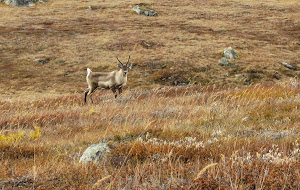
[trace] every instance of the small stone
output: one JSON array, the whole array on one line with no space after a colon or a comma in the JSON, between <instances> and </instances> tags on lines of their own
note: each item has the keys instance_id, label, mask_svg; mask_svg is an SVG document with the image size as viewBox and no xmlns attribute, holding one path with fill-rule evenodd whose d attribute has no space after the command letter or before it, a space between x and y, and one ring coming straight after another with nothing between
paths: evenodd
<instances>
[{"instance_id":1,"label":"small stone","mask_svg":"<svg viewBox=\"0 0 300 190\"><path fill-rule=\"evenodd\" d=\"M141 44L142 46L146 48L147 48L147 49L152 47L152 45L144 40L141 42Z\"/></svg>"},{"instance_id":2,"label":"small stone","mask_svg":"<svg viewBox=\"0 0 300 190\"><path fill-rule=\"evenodd\" d=\"M132 10L139 14L140 14L141 9L140 9L139 5L137 5L133 7Z\"/></svg>"},{"instance_id":3,"label":"small stone","mask_svg":"<svg viewBox=\"0 0 300 190\"><path fill-rule=\"evenodd\" d=\"M286 67L292 70L296 70L296 67L293 66L288 63L284 62L281 63L281 64Z\"/></svg>"},{"instance_id":4,"label":"small stone","mask_svg":"<svg viewBox=\"0 0 300 190\"><path fill-rule=\"evenodd\" d=\"M158 14L156 11L152 10L150 10L149 16L157 16Z\"/></svg>"},{"instance_id":5,"label":"small stone","mask_svg":"<svg viewBox=\"0 0 300 190\"><path fill-rule=\"evenodd\" d=\"M230 62L228 62L228 60L224 57L222 57L219 61L219 63L223 65L224 66L231 66Z\"/></svg>"},{"instance_id":6,"label":"small stone","mask_svg":"<svg viewBox=\"0 0 300 190\"><path fill-rule=\"evenodd\" d=\"M42 65L47 64L50 60L50 58L46 57L43 57L39 58L35 58L34 61Z\"/></svg>"},{"instance_id":7,"label":"small stone","mask_svg":"<svg viewBox=\"0 0 300 190\"><path fill-rule=\"evenodd\" d=\"M224 57L228 59L236 59L237 57L237 55L232 48L233 47L229 47L223 50L225 51L222 53L224 53Z\"/></svg>"},{"instance_id":8,"label":"small stone","mask_svg":"<svg viewBox=\"0 0 300 190\"><path fill-rule=\"evenodd\" d=\"M262 137L271 139L276 140L280 139L285 138L291 135L291 131L287 130L272 131L269 130L267 131L262 132Z\"/></svg>"},{"instance_id":9,"label":"small stone","mask_svg":"<svg viewBox=\"0 0 300 190\"><path fill-rule=\"evenodd\" d=\"M138 5L137 5L133 7L132 10L139 14L145 15L148 16L156 16L158 15L156 11L149 9L146 10L142 8Z\"/></svg>"}]
</instances>

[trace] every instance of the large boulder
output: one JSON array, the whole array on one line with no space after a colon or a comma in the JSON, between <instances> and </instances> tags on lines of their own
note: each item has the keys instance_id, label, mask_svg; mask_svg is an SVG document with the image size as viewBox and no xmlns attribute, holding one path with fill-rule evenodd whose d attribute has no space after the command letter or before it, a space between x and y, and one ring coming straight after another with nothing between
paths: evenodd
<instances>
[{"instance_id":1,"label":"large boulder","mask_svg":"<svg viewBox=\"0 0 300 190\"><path fill-rule=\"evenodd\" d=\"M16 6L32 6L36 3L43 2L41 3L45 3L47 1L45 0L0 0L0 2L3 2L7 4L7 5Z\"/></svg>"},{"instance_id":2,"label":"large boulder","mask_svg":"<svg viewBox=\"0 0 300 190\"><path fill-rule=\"evenodd\" d=\"M103 157L107 155L110 152L111 148L105 143L101 142L101 143L92 145L86 149L81 157L79 162L86 163L94 161L95 162L101 161Z\"/></svg>"}]
</instances>

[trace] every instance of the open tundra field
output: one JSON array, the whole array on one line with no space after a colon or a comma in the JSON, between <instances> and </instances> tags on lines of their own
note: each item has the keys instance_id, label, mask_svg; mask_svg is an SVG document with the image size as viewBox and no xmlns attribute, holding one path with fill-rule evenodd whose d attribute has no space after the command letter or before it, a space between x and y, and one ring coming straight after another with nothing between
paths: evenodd
<instances>
[{"instance_id":1,"label":"open tundra field","mask_svg":"<svg viewBox=\"0 0 300 190\"><path fill-rule=\"evenodd\" d=\"M17 99L10 101L0 100L1 119L0 154L0 186L5 188L68 189L91 189L92 187L102 189L239 189L298 189L300 178L300 108L300 83L290 83L283 86L254 86L236 89L209 87L172 87L154 88L147 90L132 90L116 100L109 93L102 93L97 96L94 107L83 105L82 94L74 94L40 98L33 97L29 100ZM103 140L107 140L110 147L114 147L108 155L99 162L85 164L79 163L79 158L87 147Z\"/></svg>"},{"instance_id":2,"label":"open tundra field","mask_svg":"<svg viewBox=\"0 0 300 190\"><path fill-rule=\"evenodd\" d=\"M300 189L300 178L300 4L298 0L239 1L209 0L120 1L112 0L50 0L46 3L30 7L12 7L0 3L0 189ZM126 62L129 54L134 68L128 72L128 83L122 95L115 100L112 91L97 91L94 95L94 104L84 104L84 91L87 87L86 78L87 66L93 71L113 71L118 63L116 56ZM89 146L104 141L111 150L100 162L80 163L80 157ZM224 49L231 46L238 55L238 59L228 59L232 66L224 66L218 63ZM157 11L159 16L149 17L134 13L131 8L137 4ZM295 71L284 67L282 61L294 65Z\"/></svg>"}]
</instances>

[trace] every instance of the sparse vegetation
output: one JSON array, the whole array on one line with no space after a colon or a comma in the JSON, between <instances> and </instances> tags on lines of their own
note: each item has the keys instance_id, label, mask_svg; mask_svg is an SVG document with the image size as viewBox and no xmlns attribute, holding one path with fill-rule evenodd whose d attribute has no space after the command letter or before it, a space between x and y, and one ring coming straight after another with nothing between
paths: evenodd
<instances>
[{"instance_id":1,"label":"sparse vegetation","mask_svg":"<svg viewBox=\"0 0 300 190\"><path fill-rule=\"evenodd\" d=\"M83 94L63 95L55 98L47 97L21 102L17 100L7 101L1 101L1 116L0 121L3 132L7 131L22 130L30 137L38 137L38 140L31 141L27 140L17 141L9 147L6 143L0 143L1 161L1 186L8 188L18 184L24 188L30 188L34 187L38 189L58 187L67 188L90 188L95 185L99 188L123 188L127 189L144 188L186 188L190 189L207 188L237 188L254 189L259 187L296 189L299 184L299 138L300 130L299 126L300 84L295 85L293 81L282 85L268 86L259 85L241 88L200 86L153 88L149 90L135 90L127 91L119 100L114 100L110 92L99 93L95 96L97 104L92 106L83 106ZM78 162L81 154L89 145L108 138L110 146L114 147L107 157L99 163L82 164ZM217 164L202 171L200 170L213 163ZM41 126L33 132L31 126ZM39 137L39 129L43 135Z\"/></svg>"},{"instance_id":2,"label":"sparse vegetation","mask_svg":"<svg viewBox=\"0 0 300 190\"><path fill-rule=\"evenodd\" d=\"M147 1L147 7L155 9L159 13L157 17L147 17L130 13L131 6L144 2L110 1L60 1L52 0L45 4L24 8L14 8L1 4L0 27L0 189L196 189L299 189L300 175L300 91L299 70L291 70L282 66L280 62L287 61L299 69L299 4L296 0L240 1ZM111 71L117 64L115 57L127 57L130 53L134 67L128 78L128 87L116 101L110 91L97 91L93 97L95 104L85 105L83 91L86 87L86 66L96 71ZM104 140L113 148L100 163L79 164L79 158L87 147ZM230 60L231 66L225 67L218 63L224 47L232 46L240 57L235 60ZM43 64L36 63L35 58L47 58L47 62ZM151 48L144 48L143 41L152 44Z\"/></svg>"}]
</instances>

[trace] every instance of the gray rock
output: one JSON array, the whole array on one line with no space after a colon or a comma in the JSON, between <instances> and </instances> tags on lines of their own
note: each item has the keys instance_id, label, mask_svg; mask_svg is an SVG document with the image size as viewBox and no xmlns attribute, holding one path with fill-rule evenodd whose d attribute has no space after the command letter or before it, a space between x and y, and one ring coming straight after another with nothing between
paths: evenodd
<instances>
[{"instance_id":1,"label":"gray rock","mask_svg":"<svg viewBox=\"0 0 300 190\"><path fill-rule=\"evenodd\" d=\"M237 57L237 55L232 48L233 47L229 47L223 50L225 51L222 53L224 53L224 57L228 59L236 59Z\"/></svg>"},{"instance_id":2,"label":"gray rock","mask_svg":"<svg viewBox=\"0 0 300 190\"><path fill-rule=\"evenodd\" d=\"M152 10L146 10L142 9L139 5L137 5L133 7L132 10L139 14L145 15L148 16L157 16L158 14L156 11Z\"/></svg>"},{"instance_id":3,"label":"gray rock","mask_svg":"<svg viewBox=\"0 0 300 190\"><path fill-rule=\"evenodd\" d=\"M50 60L50 58L46 57L38 57L40 58L35 58L34 61L42 65L47 64Z\"/></svg>"},{"instance_id":4,"label":"gray rock","mask_svg":"<svg viewBox=\"0 0 300 190\"><path fill-rule=\"evenodd\" d=\"M0 1L1 2L3 2L7 4L7 5L16 6L20 6L18 7L25 6L32 6L36 4L34 3L40 3L38 2L44 3L47 1L45 0L4 0Z\"/></svg>"},{"instance_id":5,"label":"gray rock","mask_svg":"<svg viewBox=\"0 0 300 190\"><path fill-rule=\"evenodd\" d=\"M147 49L152 47L152 45L144 40L141 42L141 44L142 46L146 48L147 48Z\"/></svg>"},{"instance_id":6,"label":"gray rock","mask_svg":"<svg viewBox=\"0 0 300 190\"><path fill-rule=\"evenodd\" d=\"M219 63L223 65L224 66L231 66L230 62L224 57L222 57L219 61Z\"/></svg>"},{"instance_id":7,"label":"gray rock","mask_svg":"<svg viewBox=\"0 0 300 190\"><path fill-rule=\"evenodd\" d=\"M263 134L261 134L263 138L267 138L275 140L281 139L287 137L288 137L292 134L291 131L287 130L280 130L276 131L265 131L261 133Z\"/></svg>"},{"instance_id":8,"label":"gray rock","mask_svg":"<svg viewBox=\"0 0 300 190\"><path fill-rule=\"evenodd\" d=\"M87 9L88 10L92 10L92 6L88 6Z\"/></svg>"},{"instance_id":9,"label":"gray rock","mask_svg":"<svg viewBox=\"0 0 300 190\"><path fill-rule=\"evenodd\" d=\"M286 67L292 70L296 70L296 67L293 66L288 63L284 62L281 63L281 64Z\"/></svg>"},{"instance_id":10,"label":"gray rock","mask_svg":"<svg viewBox=\"0 0 300 190\"><path fill-rule=\"evenodd\" d=\"M140 14L141 9L140 9L139 5L137 5L133 7L132 10L139 14Z\"/></svg>"},{"instance_id":11,"label":"gray rock","mask_svg":"<svg viewBox=\"0 0 300 190\"><path fill-rule=\"evenodd\" d=\"M81 157L79 162L85 163L92 162L92 161L97 162L101 161L101 159L109 153L111 149L110 149L106 143L101 142L101 143L92 145L86 149Z\"/></svg>"}]
</instances>

